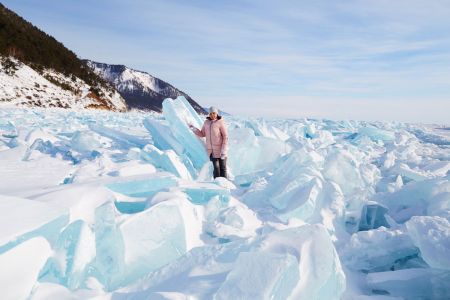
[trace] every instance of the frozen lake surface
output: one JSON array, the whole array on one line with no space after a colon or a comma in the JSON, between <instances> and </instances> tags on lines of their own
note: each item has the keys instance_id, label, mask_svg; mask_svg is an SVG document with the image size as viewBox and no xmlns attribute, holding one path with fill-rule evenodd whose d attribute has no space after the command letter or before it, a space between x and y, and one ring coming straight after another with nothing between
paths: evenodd
<instances>
[{"instance_id":1,"label":"frozen lake surface","mask_svg":"<svg viewBox=\"0 0 450 300\"><path fill-rule=\"evenodd\" d=\"M225 117L229 132L229 180L222 178L212 179L212 168L204 150L204 142L188 130L187 122L201 128L203 121L183 98L164 101L164 114L1 108L0 115L0 284L2 299L363 299L449 299L450 289L450 126L440 125L299 119L248 119L231 116Z\"/></svg>"}]
</instances>

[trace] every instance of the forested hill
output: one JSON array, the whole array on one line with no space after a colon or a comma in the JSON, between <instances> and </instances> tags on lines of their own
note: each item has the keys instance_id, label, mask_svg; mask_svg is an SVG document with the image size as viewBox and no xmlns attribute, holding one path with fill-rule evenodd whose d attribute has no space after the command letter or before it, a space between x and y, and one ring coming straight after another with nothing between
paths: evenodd
<instances>
[{"instance_id":1,"label":"forested hill","mask_svg":"<svg viewBox=\"0 0 450 300\"><path fill-rule=\"evenodd\" d=\"M97 87L109 87L109 84L97 75L82 61L71 51L55 39L10 10L0 3L0 56L11 56L30 66L37 71L45 69L52 69L67 76L74 75L93 87L93 92L98 91Z\"/></svg>"}]
</instances>

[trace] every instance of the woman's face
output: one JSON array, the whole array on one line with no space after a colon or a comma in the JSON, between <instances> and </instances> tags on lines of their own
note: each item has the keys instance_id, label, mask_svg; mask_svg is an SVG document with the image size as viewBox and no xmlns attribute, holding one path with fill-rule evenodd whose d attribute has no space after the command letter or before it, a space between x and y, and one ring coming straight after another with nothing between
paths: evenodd
<instances>
[{"instance_id":1,"label":"woman's face","mask_svg":"<svg viewBox=\"0 0 450 300\"><path fill-rule=\"evenodd\" d=\"M209 115L209 117L213 120L217 118L217 113L215 112L210 112Z\"/></svg>"}]
</instances>

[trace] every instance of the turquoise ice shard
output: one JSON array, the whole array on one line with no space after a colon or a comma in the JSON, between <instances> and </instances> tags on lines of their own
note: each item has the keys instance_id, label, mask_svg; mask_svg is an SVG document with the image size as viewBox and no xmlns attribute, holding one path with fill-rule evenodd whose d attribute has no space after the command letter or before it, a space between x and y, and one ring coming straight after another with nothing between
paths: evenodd
<instances>
[{"instance_id":1,"label":"turquoise ice shard","mask_svg":"<svg viewBox=\"0 0 450 300\"><path fill-rule=\"evenodd\" d=\"M289 152L291 147L281 140L262 136L256 136L253 130L246 128L229 128L229 154L228 163L234 175L239 175L261 171L272 165L279 157Z\"/></svg>"},{"instance_id":2,"label":"turquoise ice shard","mask_svg":"<svg viewBox=\"0 0 450 300\"><path fill-rule=\"evenodd\" d=\"M379 140L384 141L390 141L394 140L395 137L394 132L377 128L378 127L370 126L361 126L357 132L361 135L367 136L371 139L377 141Z\"/></svg>"},{"instance_id":3,"label":"turquoise ice shard","mask_svg":"<svg viewBox=\"0 0 450 300\"><path fill-rule=\"evenodd\" d=\"M359 224L359 230L364 230L375 229L382 226L389 228L391 226L388 222L386 214L389 211L386 207L375 202L371 203L364 204L361 214L361 218Z\"/></svg>"},{"instance_id":4,"label":"turquoise ice shard","mask_svg":"<svg viewBox=\"0 0 450 300\"><path fill-rule=\"evenodd\" d=\"M447 218L450 216L449 210L450 206L449 196L450 184L449 175L448 177L431 179L418 182L411 182L403 187L399 190L393 193L388 194L378 201L389 209L389 215L398 223L403 223L407 221L414 215L435 215Z\"/></svg>"},{"instance_id":5,"label":"turquoise ice shard","mask_svg":"<svg viewBox=\"0 0 450 300\"><path fill-rule=\"evenodd\" d=\"M256 136L259 136L271 138L280 140L285 141L290 138L288 134L287 134L283 131L273 126L268 125L266 121L263 119L251 119L244 122L245 127L249 128L253 130Z\"/></svg>"},{"instance_id":6,"label":"turquoise ice shard","mask_svg":"<svg viewBox=\"0 0 450 300\"><path fill-rule=\"evenodd\" d=\"M185 149L187 155L190 159L196 169L200 170L208 160L208 159L203 142L189 129L189 123L199 129L203 126L203 121L182 95L175 100L168 98L163 101L163 115L170 125L173 135L177 140Z\"/></svg>"},{"instance_id":7,"label":"turquoise ice shard","mask_svg":"<svg viewBox=\"0 0 450 300\"><path fill-rule=\"evenodd\" d=\"M287 155L286 159L276 168L272 176L268 178L267 186L262 190L252 190L243 197L246 203L251 205L257 203L266 202L279 210L285 209L296 199L292 199L295 193L314 178L321 178L320 172L313 166L307 166L308 163L313 155L307 154L302 151L295 151Z\"/></svg>"},{"instance_id":8,"label":"turquoise ice shard","mask_svg":"<svg viewBox=\"0 0 450 300\"><path fill-rule=\"evenodd\" d=\"M180 144L173 135L171 129L168 125L162 124L162 121L158 121L148 118L147 118L142 121L144 126L150 133L155 146L161 150L174 150L178 155L182 155L185 151L183 145Z\"/></svg>"},{"instance_id":9,"label":"turquoise ice shard","mask_svg":"<svg viewBox=\"0 0 450 300\"><path fill-rule=\"evenodd\" d=\"M161 173L157 174L151 174L144 176L138 176L135 178L132 177L130 178L121 179L113 183L108 184L105 186L115 192L120 193L132 197L146 197L154 195L157 192L164 189L167 189L176 185L177 181L176 177L171 174L167 173Z\"/></svg>"},{"instance_id":10,"label":"turquoise ice shard","mask_svg":"<svg viewBox=\"0 0 450 300\"><path fill-rule=\"evenodd\" d=\"M274 253L267 251L254 252L244 252L240 253L235 263L235 267L228 275L225 282L220 288L214 297L218 300L237 299L287 299L300 277L297 258L289 253Z\"/></svg>"},{"instance_id":11,"label":"turquoise ice shard","mask_svg":"<svg viewBox=\"0 0 450 300\"><path fill-rule=\"evenodd\" d=\"M279 231L271 232L253 244L253 250L249 252L244 252L240 254L228 276L216 294L214 299L251 299L255 297L261 299L334 299L339 300L346 287L346 280L336 251L327 230L322 225L305 225L300 227Z\"/></svg>"},{"instance_id":12,"label":"turquoise ice shard","mask_svg":"<svg viewBox=\"0 0 450 300\"><path fill-rule=\"evenodd\" d=\"M350 239L340 250L340 257L345 266L353 270L371 271L375 270L380 271L390 270L394 265L397 262L411 258L416 257L418 253L418 249L414 246L413 242L407 233L400 230L393 230L383 227L366 231L360 231L353 234Z\"/></svg>"},{"instance_id":13,"label":"turquoise ice shard","mask_svg":"<svg viewBox=\"0 0 450 300\"><path fill-rule=\"evenodd\" d=\"M320 195L322 190L323 184L321 180L317 178L314 178L303 185L297 188L294 193L290 195L291 201L287 201L286 205L279 211L277 215L282 221L286 221L290 218L296 218L307 221L314 213L317 204L320 200Z\"/></svg>"},{"instance_id":14,"label":"turquoise ice shard","mask_svg":"<svg viewBox=\"0 0 450 300\"><path fill-rule=\"evenodd\" d=\"M71 139L71 145L72 149L81 153L87 152L98 151L102 146L103 145L99 142L97 137L89 131L76 131L73 135Z\"/></svg>"},{"instance_id":15,"label":"turquoise ice shard","mask_svg":"<svg viewBox=\"0 0 450 300\"><path fill-rule=\"evenodd\" d=\"M213 198L217 197L224 203L228 202L231 194L229 189L223 187L219 185L212 183L205 182L201 183L191 184L185 181L186 182L180 182L179 189L184 192L192 203L199 205L203 205L209 202Z\"/></svg>"},{"instance_id":16,"label":"turquoise ice shard","mask_svg":"<svg viewBox=\"0 0 450 300\"><path fill-rule=\"evenodd\" d=\"M346 279L337 253L326 229L320 225L308 225L275 233L271 238L274 243L282 241L287 247L294 250L299 261L299 269L300 279L289 297L292 299L340 299L346 287ZM269 239L268 245L272 244Z\"/></svg>"},{"instance_id":17,"label":"turquoise ice shard","mask_svg":"<svg viewBox=\"0 0 450 300\"><path fill-rule=\"evenodd\" d=\"M120 230L124 245L124 259L125 273L123 277L126 283L130 283L148 273L157 269L178 258L194 247L202 245L200 239L202 224L202 220L196 207L189 202L183 193L171 194L168 199L164 199L164 194L158 199L158 203L139 213L133 215L123 222L120 226Z\"/></svg>"},{"instance_id":18,"label":"turquoise ice shard","mask_svg":"<svg viewBox=\"0 0 450 300\"><path fill-rule=\"evenodd\" d=\"M47 240L42 237L36 237L22 243L19 245L3 253L0 257L0 283L3 288L1 292L1 298L6 300L21 299L27 299L36 283L38 276L40 270L52 252L51 247Z\"/></svg>"},{"instance_id":19,"label":"turquoise ice shard","mask_svg":"<svg viewBox=\"0 0 450 300\"><path fill-rule=\"evenodd\" d=\"M240 238L245 238L255 236L257 229L261 227L262 223L258 218L255 212L251 210L244 204L232 197L226 202L221 200L219 196L215 196L205 205L205 214L204 231L211 235L220 239L233 240Z\"/></svg>"},{"instance_id":20,"label":"turquoise ice shard","mask_svg":"<svg viewBox=\"0 0 450 300\"><path fill-rule=\"evenodd\" d=\"M284 161L280 164L271 177L268 178L267 186L261 191L256 190L246 194L244 198L247 204L252 205L266 201L276 210L275 213L280 220L285 221L291 218L296 218L306 221L318 215L319 206L322 201L324 181L320 172L316 166L320 163L321 157L313 153L306 154L305 151L296 151L289 154ZM309 167L304 165L310 164Z\"/></svg>"},{"instance_id":21,"label":"turquoise ice shard","mask_svg":"<svg viewBox=\"0 0 450 300\"><path fill-rule=\"evenodd\" d=\"M59 233L62 229L69 221L69 211L60 206L49 203L44 203L23 198L0 195L0 210L4 213L0 219L0 226L2 229L0 232L0 254L27 240L37 236L41 236L52 242L57 240Z\"/></svg>"},{"instance_id":22,"label":"turquoise ice shard","mask_svg":"<svg viewBox=\"0 0 450 300\"><path fill-rule=\"evenodd\" d=\"M111 128L97 124L89 124L89 129L101 135L109 138L125 146L135 146L141 148L150 142L147 139L133 135Z\"/></svg>"},{"instance_id":23,"label":"turquoise ice shard","mask_svg":"<svg viewBox=\"0 0 450 300\"><path fill-rule=\"evenodd\" d=\"M190 162L183 163L173 150L166 150L162 151L152 145L146 145L140 154L141 158L151 163L156 167L160 168L175 175L180 178L191 180L192 176L190 170L186 167ZM196 170L191 170L193 174Z\"/></svg>"},{"instance_id":24,"label":"turquoise ice shard","mask_svg":"<svg viewBox=\"0 0 450 300\"><path fill-rule=\"evenodd\" d=\"M0 123L0 132L1 136L8 138L14 138L18 137L19 133L18 130L12 122L8 121L1 120Z\"/></svg>"},{"instance_id":25,"label":"turquoise ice shard","mask_svg":"<svg viewBox=\"0 0 450 300\"><path fill-rule=\"evenodd\" d=\"M405 223L414 244L419 248L423 259L433 268L450 270L450 222L444 218L436 216L415 216Z\"/></svg>"},{"instance_id":26,"label":"turquoise ice shard","mask_svg":"<svg viewBox=\"0 0 450 300\"><path fill-rule=\"evenodd\" d=\"M95 228L94 226L95 236L96 256L93 265L96 271L95 277L100 281L107 290L112 290L118 288L123 280L124 264L123 258L124 256L124 244L122 236L115 219L116 214L113 202L108 202L95 209Z\"/></svg>"},{"instance_id":27,"label":"turquoise ice shard","mask_svg":"<svg viewBox=\"0 0 450 300\"><path fill-rule=\"evenodd\" d=\"M39 281L45 281L56 282L65 286L72 290L82 287L87 276L89 264L92 262L96 254L95 243L95 238L94 234L87 224L83 220L78 220L68 225L62 232L53 250L55 254L49 260L40 275Z\"/></svg>"}]
</instances>

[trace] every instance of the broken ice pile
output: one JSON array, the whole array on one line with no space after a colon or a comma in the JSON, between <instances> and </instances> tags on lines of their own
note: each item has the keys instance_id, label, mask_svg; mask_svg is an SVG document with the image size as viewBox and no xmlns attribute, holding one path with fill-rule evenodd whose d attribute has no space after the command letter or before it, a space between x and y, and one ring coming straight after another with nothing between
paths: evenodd
<instances>
[{"instance_id":1,"label":"broken ice pile","mask_svg":"<svg viewBox=\"0 0 450 300\"><path fill-rule=\"evenodd\" d=\"M198 299L445 299L450 293L450 150L443 134L433 128L410 124L298 119L293 120L244 119L232 116L225 117L229 131L229 180L222 178L212 179L211 166L204 148L204 142L190 131L188 124L201 128L203 120L183 97L164 101L162 115L137 113L78 112L8 109L0 110L0 205L2 209L0 239L0 285L2 299L84 299L97 298L130 299L168 299L192 297Z\"/></svg>"}]
</instances>

